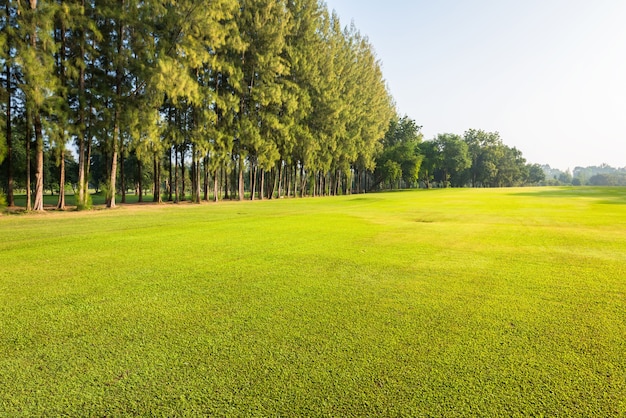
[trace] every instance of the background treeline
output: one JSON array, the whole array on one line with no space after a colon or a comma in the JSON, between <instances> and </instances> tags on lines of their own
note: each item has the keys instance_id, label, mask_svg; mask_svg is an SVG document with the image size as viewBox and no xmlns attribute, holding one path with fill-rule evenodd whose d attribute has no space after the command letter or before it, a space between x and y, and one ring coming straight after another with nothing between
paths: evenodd
<instances>
[{"instance_id":1,"label":"background treeline","mask_svg":"<svg viewBox=\"0 0 626 418\"><path fill-rule=\"evenodd\" d=\"M383 141L383 152L378 156L374 177L374 186L383 188L440 187L508 187L532 184L537 185L545 180L545 173L539 164L528 164L518 149L505 145L497 132L487 132L480 130L471 129L460 135L447 133L438 135L431 140L424 141L418 125L411 119L405 117L398 119L393 119Z\"/></svg>"},{"instance_id":2,"label":"background treeline","mask_svg":"<svg viewBox=\"0 0 626 418\"><path fill-rule=\"evenodd\" d=\"M0 145L1 177L8 204L13 206L16 190L26 191L26 208L42 210L45 190L58 193L58 208L65 207L66 184L73 189L79 209L90 205L90 188L105 194L107 207L115 206L117 194L125 201L128 190L134 190L142 201L145 192L153 201L207 200L332 195L396 187L439 187L458 186L495 187L537 183L543 180L541 167L526 164L519 150L505 146L497 133L470 130L463 135L443 134L424 142L419 127L409 117L398 117L373 48L354 26L343 27L337 16L318 0L38 0L7 0L0 10Z\"/></svg>"},{"instance_id":3,"label":"background treeline","mask_svg":"<svg viewBox=\"0 0 626 418\"><path fill-rule=\"evenodd\" d=\"M546 176L546 180L541 184L550 185L571 185L578 186L582 185L599 186L626 186L626 167L620 168L615 168L606 164L602 164L599 166L575 167L573 171L568 170L564 171L552 168L548 165L541 166Z\"/></svg>"}]
</instances>

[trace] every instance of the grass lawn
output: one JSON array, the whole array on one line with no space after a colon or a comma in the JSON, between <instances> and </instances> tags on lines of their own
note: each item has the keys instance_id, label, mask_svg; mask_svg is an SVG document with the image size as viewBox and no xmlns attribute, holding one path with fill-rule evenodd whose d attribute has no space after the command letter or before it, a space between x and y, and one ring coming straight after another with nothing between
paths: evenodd
<instances>
[{"instance_id":1,"label":"grass lawn","mask_svg":"<svg viewBox=\"0 0 626 418\"><path fill-rule=\"evenodd\" d=\"M470 189L417 191L325 198L201 204L127 206L112 210L0 216L0 416L62 415L101 416L196 416L626 416L626 188L526 188L522 189Z\"/></svg>"}]
</instances>

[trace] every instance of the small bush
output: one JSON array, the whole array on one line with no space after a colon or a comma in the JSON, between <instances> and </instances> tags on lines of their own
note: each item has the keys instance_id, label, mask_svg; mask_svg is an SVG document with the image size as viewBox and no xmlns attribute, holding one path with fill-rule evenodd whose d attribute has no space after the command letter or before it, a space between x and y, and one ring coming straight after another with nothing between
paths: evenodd
<instances>
[{"instance_id":1,"label":"small bush","mask_svg":"<svg viewBox=\"0 0 626 418\"><path fill-rule=\"evenodd\" d=\"M87 193L86 195L84 204L77 202L77 210L89 210L92 208L93 204L91 194Z\"/></svg>"}]
</instances>

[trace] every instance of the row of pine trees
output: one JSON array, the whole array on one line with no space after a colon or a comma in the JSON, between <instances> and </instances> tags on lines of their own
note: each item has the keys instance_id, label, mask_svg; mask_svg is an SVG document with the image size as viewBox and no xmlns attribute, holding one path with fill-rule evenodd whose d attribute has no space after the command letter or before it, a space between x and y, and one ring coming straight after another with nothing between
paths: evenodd
<instances>
[{"instance_id":1,"label":"row of pine trees","mask_svg":"<svg viewBox=\"0 0 626 418\"><path fill-rule=\"evenodd\" d=\"M342 27L338 17L317 0L7 0L0 13L1 113L0 154L5 155L8 173L7 204L13 205L14 168L11 161L15 138L26 138L26 155L35 157L25 165L34 167L34 194L27 193L27 208L43 211L44 175L44 150L54 150L60 168L60 196L64 196L65 155L73 148L78 156L77 207L87 207L90 161L96 152L106 161L106 203L114 208L117 185L129 155L152 172L152 189L155 201L161 199L163 179L189 167L192 201L217 197L225 179L232 178L236 199L269 197L286 189L298 195L336 194L360 188L366 173L374 170L376 157L395 110L372 45L354 26ZM31 184L29 168L26 183Z\"/></svg>"}]
</instances>

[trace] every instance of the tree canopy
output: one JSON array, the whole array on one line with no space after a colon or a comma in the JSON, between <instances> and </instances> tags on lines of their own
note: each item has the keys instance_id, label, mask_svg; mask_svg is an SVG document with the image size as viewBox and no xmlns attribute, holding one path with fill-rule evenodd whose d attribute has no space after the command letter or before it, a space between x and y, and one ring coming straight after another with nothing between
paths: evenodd
<instances>
[{"instance_id":1,"label":"tree canopy","mask_svg":"<svg viewBox=\"0 0 626 418\"><path fill-rule=\"evenodd\" d=\"M108 207L116 206L116 197L133 188L140 196L150 191L155 201L208 200L342 194L383 188L448 186L499 187L541 182L539 170L526 164L519 150L505 146L497 133L469 130L463 136L445 133L425 142L420 127L410 117L397 115L372 44L354 25L342 26L339 17L318 0L38 0L8 0L0 12L0 154L2 184L11 206L15 187L27 190L27 209L43 210L43 194L54 178L59 184L59 208L64 208L64 183L73 187L79 208L89 207L89 187L105 193Z\"/></svg>"},{"instance_id":2,"label":"tree canopy","mask_svg":"<svg viewBox=\"0 0 626 418\"><path fill-rule=\"evenodd\" d=\"M214 177L214 195L233 197L268 197L293 194L332 194L350 190L354 169L373 169L374 157L395 109L371 44L354 26L342 27L338 17L317 0L221 0L217 1L119 0L24 1L9 0L0 12L0 63L2 67L2 131L0 155L4 156L15 135L6 127L18 127L18 119L27 121L19 138L34 147L36 164L35 209L42 210L43 160L49 149L55 149L60 171L66 147L71 144L78 155L79 206L86 204L88 181L93 182L95 160L101 161L107 205L114 207L116 192L124 193L135 170L152 172L153 193L159 194L164 183L168 199L185 199L185 191L190 189L193 200L208 199L208 178ZM8 182L20 177L14 165L4 170ZM136 167L129 172L126 163L131 158Z\"/></svg>"}]
</instances>

